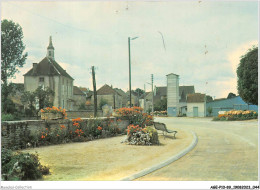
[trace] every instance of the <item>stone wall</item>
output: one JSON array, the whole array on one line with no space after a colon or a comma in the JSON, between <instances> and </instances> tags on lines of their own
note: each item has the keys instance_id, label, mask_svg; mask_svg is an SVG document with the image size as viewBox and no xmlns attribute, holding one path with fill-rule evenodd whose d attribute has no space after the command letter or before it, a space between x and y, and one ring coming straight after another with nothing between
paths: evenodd
<instances>
[{"instance_id":1,"label":"stone wall","mask_svg":"<svg viewBox=\"0 0 260 190\"><path fill-rule=\"evenodd\" d=\"M77 117L83 118L87 118L94 117L94 111L82 110L78 111L66 111L68 119L79 118ZM97 117L102 117L102 110L98 110L97 113Z\"/></svg>"},{"instance_id":2,"label":"stone wall","mask_svg":"<svg viewBox=\"0 0 260 190\"><path fill-rule=\"evenodd\" d=\"M61 125L65 125L68 130L69 130L72 125L72 120L70 119L65 119L60 120L50 120L46 121L42 120L31 120L15 121L11 121L1 122L1 147L8 148L23 149L27 147L27 142L32 142L32 134L37 133L39 133L47 128L51 131L55 128L59 127ZM98 119L99 120L103 123L107 122L108 120L112 120L117 123L117 125L122 132L124 132L129 123L127 120L121 120L120 118L112 117L109 118L105 117L101 117L97 118L82 118L82 122L86 125L87 124L94 124L94 120ZM32 146L36 147L36 143L31 145Z\"/></svg>"}]
</instances>

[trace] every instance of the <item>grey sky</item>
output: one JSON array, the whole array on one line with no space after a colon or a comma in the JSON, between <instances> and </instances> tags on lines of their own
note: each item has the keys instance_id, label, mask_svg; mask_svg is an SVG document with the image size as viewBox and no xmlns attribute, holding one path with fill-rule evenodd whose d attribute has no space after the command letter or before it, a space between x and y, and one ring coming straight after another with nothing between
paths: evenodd
<instances>
[{"instance_id":1,"label":"grey sky","mask_svg":"<svg viewBox=\"0 0 260 190\"><path fill-rule=\"evenodd\" d=\"M173 73L180 75L180 85L194 85L196 92L206 93L217 98L226 97L229 92L237 93L236 86L236 69L240 56L246 53L247 49L258 44L258 1L244 2L213 2L195 1L175 2L150 2L122 1L106 2L102 1L96 2L89 1L85 2L60 2L2 2L2 18L11 19L22 26L24 33L24 42L29 56L24 67L13 82L23 82L23 76L32 66L32 62L38 62L45 57L49 36L52 35L56 61L61 64L74 79L74 85L92 88L90 68L93 64L98 68L96 74L98 88L106 83L125 90L128 90L128 50L127 37L139 36L139 38L131 42L132 74L132 88L142 88L146 82L150 82L150 77L153 72L155 85L162 86L166 85L166 74ZM164 37L165 49L163 42L160 31ZM150 90L150 86L146 83L146 89Z\"/></svg>"}]
</instances>

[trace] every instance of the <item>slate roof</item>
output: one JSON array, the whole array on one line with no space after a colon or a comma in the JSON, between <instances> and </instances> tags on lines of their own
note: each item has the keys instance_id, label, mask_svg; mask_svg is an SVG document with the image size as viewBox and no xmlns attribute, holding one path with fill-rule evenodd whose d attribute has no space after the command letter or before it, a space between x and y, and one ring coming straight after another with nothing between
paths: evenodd
<instances>
[{"instance_id":1,"label":"slate roof","mask_svg":"<svg viewBox=\"0 0 260 190\"><path fill-rule=\"evenodd\" d=\"M83 92L87 93L88 89L85 87L79 87L79 89Z\"/></svg>"},{"instance_id":2,"label":"slate roof","mask_svg":"<svg viewBox=\"0 0 260 190\"><path fill-rule=\"evenodd\" d=\"M156 87L156 95L165 96L167 96L167 87L165 86L161 86L163 87Z\"/></svg>"},{"instance_id":3,"label":"slate roof","mask_svg":"<svg viewBox=\"0 0 260 190\"><path fill-rule=\"evenodd\" d=\"M181 97L180 102L186 102L187 96L189 94L194 94L195 92L194 86L179 86L179 96Z\"/></svg>"},{"instance_id":4,"label":"slate roof","mask_svg":"<svg viewBox=\"0 0 260 190\"><path fill-rule=\"evenodd\" d=\"M123 90L118 88L114 88L115 91L122 96L126 96L126 94Z\"/></svg>"},{"instance_id":5,"label":"slate roof","mask_svg":"<svg viewBox=\"0 0 260 190\"><path fill-rule=\"evenodd\" d=\"M199 93L195 93L193 94L188 94L187 97L187 103L204 102L206 101L205 96L207 95Z\"/></svg>"},{"instance_id":6,"label":"slate roof","mask_svg":"<svg viewBox=\"0 0 260 190\"><path fill-rule=\"evenodd\" d=\"M144 97L145 97L150 93L152 92L145 92L145 94L142 94L139 99L144 99Z\"/></svg>"},{"instance_id":7,"label":"slate roof","mask_svg":"<svg viewBox=\"0 0 260 190\"><path fill-rule=\"evenodd\" d=\"M79 87L75 86L73 86L73 95L85 95L85 93L81 91Z\"/></svg>"},{"instance_id":8,"label":"slate roof","mask_svg":"<svg viewBox=\"0 0 260 190\"><path fill-rule=\"evenodd\" d=\"M110 86L106 84L104 85L99 89L97 91L97 95L106 95L117 94L121 96L119 93Z\"/></svg>"},{"instance_id":9,"label":"slate roof","mask_svg":"<svg viewBox=\"0 0 260 190\"><path fill-rule=\"evenodd\" d=\"M57 62L54 60L46 57L38 63L35 70L35 72L33 68L28 71L24 76L38 76L42 75L52 76L56 76L61 75L69 78L73 80L74 80Z\"/></svg>"}]
</instances>

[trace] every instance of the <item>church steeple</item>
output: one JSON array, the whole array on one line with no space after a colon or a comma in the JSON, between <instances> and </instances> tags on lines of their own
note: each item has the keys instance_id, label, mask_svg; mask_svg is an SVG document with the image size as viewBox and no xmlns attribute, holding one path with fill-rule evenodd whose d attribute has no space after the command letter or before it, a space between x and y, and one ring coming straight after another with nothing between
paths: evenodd
<instances>
[{"instance_id":1,"label":"church steeple","mask_svg":"<svg viewBox=\"0 0 260 190\"><path fill-rule=\"evenodd\" d=\"M52 38L50 35L49 42L49 46L47 48L47 57L53 59L54 61L54 48L52 42Z\"/></svg>"}]
</instances>

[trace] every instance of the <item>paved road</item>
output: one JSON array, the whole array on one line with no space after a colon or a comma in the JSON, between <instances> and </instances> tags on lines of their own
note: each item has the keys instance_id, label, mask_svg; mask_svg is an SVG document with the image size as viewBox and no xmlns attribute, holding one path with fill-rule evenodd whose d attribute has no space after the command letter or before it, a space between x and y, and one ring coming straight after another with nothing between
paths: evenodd
<instances>
[{"instance_id":1,"label":"paved road","mask_svg":"<svg viewBox=\"0 0 260 190\"><path fill-rule=\"evenodd\" d=\"M157 118L156 121L163 122L171 129L193 130L197 135L199 140L197 146L189 153L185 156L171 164L150 174L136 180L143 180L147 181L150 180L191 181L252 181L258 181L258 124L256 120L252 121L219 121L217 122L211 121L211 118Z\"/></svg>"}]
</instances>

